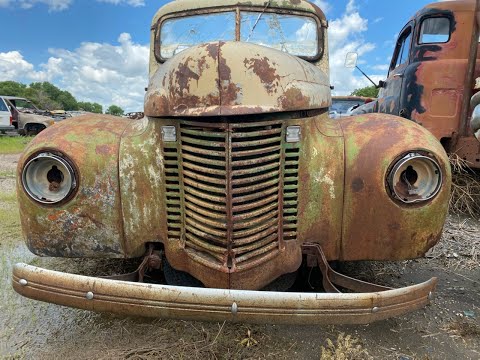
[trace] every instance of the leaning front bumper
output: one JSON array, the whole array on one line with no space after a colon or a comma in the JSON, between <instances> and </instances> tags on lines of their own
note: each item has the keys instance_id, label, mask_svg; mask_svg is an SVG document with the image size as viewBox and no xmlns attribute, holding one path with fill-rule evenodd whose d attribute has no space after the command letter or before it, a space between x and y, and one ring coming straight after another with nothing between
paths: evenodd
<instances>
[{"instance_id":1,"label":"leaning front bumper","mask_svg":"<svg viewBox=\"0 0 480 360\"><path fill-rule=\"evenodd\" d=\"M436 278L420 284L398 289L371 293L286 293L168 286L112 280L71 274L48 270L24 264L14 265L12 282L15 291L26 297L48 302L87 310L137 316L209 321L228 321L252 323L297 324L364 324L404 314L418 309L429 303L437 282Z\"/></svg>"}]
</instances>

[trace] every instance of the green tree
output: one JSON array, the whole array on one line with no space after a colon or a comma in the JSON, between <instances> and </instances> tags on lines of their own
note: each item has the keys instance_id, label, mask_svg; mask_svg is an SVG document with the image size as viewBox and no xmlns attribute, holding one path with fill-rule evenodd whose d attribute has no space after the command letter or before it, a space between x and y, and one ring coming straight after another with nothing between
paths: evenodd
<instances>
[{"instance_id":1,"label":"green tree","mask_svg":"<svg viewBox=\"0 0 480 360\"><path fill-rule=\"evenodd\" d=\"M78 110L78 106L77 101L72 94L67 91L63 91L54 85L48 82L37 82L29 85L29 88L42 94L41 98L44 99L47 97L54 101L58 105L55 107L48 107L51 110L57 109L70 110ZM45 104L43 107L47 108Z\"/></svg>"},{"instance_id":2,"label":"green tree","mask_svg":"<svg viewBox=\"0 0 480 360\"><path fill-rule=\"evenodd\" d=\"M107 109L105 113L108 114L117 116L121 116L124 114L124 110L120 107L116 105L110 105L108 109Z\"/></svg>"},{"instance_id":3,"label":"green tree","mask_svg":"<svg viewBox=\"0 0 480 360\"><path fill-rule=\"evenodd\" d=\"M35 105L41 109L48 110L52 110L61 109L62 105L58 102L50 98L43 90L39 90L32 88L28 87L25 91L24 96L25 97L32 101Z\"/></svg>"},{"instance_id":4,"label":"green tree","mask_svg":"<svg viewBox=\"0 0 480 360\"><path fill-rule=\"evenodd\" d=\"M26 85L13 81L4 81L0 82L0 95L11 96L25 97L25 95Z\"/></svg>"},{"instance_id":5,"label":"green tree","mask_svg":"<svg viewBox=\"0 0 480 360\"><path fill-rule=\"evenodd\" d=\"M94 113L99 113L99 114L103 113L103 106L97 103L85 102L78 102L78 108L81 110Z\"/></svg>"},{"instance_id":6,"label":"green tree","mask_svg":"<svg viewBox=\"0 0 480 360\"><path fill-rule=\"evenodd\" d=\"M77 101L73 96L72 94L67 91L61 91L60 95L55 99L57 101L62 104L63 109L67 111L76 110L78 110L78 105Z\"/></svg>"},{"instance_id":7,"label":"green tree","mask_svg":"<svg viewBox=\"0 0 480 360\"><path fill-rule=\"evenodd\" d=\"M351 94L353 96L371 97L376 98L378 97L379 89L373 86L370 86L366 87L354 90Z\"/></svg>"}]
</instances>

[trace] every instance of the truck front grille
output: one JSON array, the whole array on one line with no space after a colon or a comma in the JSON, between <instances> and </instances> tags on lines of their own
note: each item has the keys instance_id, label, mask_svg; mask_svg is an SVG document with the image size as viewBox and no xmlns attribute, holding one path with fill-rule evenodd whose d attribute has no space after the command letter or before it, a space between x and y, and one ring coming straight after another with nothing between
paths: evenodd
<instances>
[{"instance_id":1,"label":"truck front grille","mask_svg":"<svg viewBox=\"0 0 480 360\"><path fill-rule=\"evenodd\" d=\"M228 269L239 271L253 267L277 255L284 241L296 240L298 175L299 150L297 145L284 144L284 123L280 121L221 123L194 121L179 121L177 129L180 135L178 143L166 143L164 149L167 186L167 207L169 240L182 240L188 254L196 260L208 266L224 271Z\"/></svg>"}]
</instances>

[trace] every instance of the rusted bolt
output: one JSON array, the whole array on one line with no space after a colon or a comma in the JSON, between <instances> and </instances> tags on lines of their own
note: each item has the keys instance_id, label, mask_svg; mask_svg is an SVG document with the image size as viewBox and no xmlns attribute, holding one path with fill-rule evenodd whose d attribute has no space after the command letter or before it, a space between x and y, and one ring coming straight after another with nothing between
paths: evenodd
<instances>
[{"instance_id":1,"label":"rusted bolt","mask_svg":"<svg viewBox=\"0 0 480 360\"><path fill-rule=\"evenodd\" d=\"M373 307L372 312L372 313L376 313L380 310L379 307Z\"/></svg>"},{"instance_id":2,"label":"rusted bolt","mask_svg":"<svg viewBox=\"0 0 480 360\"><path fill-rule=\"evenodd\" d=\"M233 302L231 309L232 314L235 315L238 313L238 306L236 302Z\"/></svg>"},{"instance_id":3,"label":"rusted bolt","mask_svg":"<svg viewBox=\"0 0 480 360\"><path fill-rule=\"evenodd\" d=\"M87 292L86 297L87 300L93 300L94 296L93 292Z\"/></svg>"},{"instance_id":4,"label":"rusted bolt","mask_svg":"<svg viewBox=\"0 0 480 360\"><path fill-rule=\"evenodd\" d=\"M21 286L24 286L28 285L28 281L25 279L21 279L20 278L19 283Z\"/></svg>"}]
</instances>

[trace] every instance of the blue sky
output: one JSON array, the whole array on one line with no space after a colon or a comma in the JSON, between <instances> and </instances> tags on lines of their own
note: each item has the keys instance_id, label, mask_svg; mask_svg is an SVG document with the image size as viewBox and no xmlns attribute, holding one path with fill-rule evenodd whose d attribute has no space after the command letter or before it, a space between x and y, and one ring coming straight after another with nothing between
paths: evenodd
<instances>
[{"instance_id":1,"label":"blue sky","mask_svg":"<svg viewBox=\"0 0 480 360\"><path fill-rule=\"evenodd\" d=\"M0 80L14 80L26 83L46 80L70 91L80 100L99 102L106 106L115 103L131 111L140 110L147 79L149 29L152 17L157 9L168 1L134 0L0 0L0 25L2 36L0 42ZM338 94L345 94L360 86L368 85L359 73L344 69L342 61L347 51L354 50L360 53L361 67L376 80L386 76L385 67L389 62L396 36L408 19L419 9L432 1L418 0L406 0L400 3L389 0L317 0L316 3L322 5L330 22L331 78Z\"/></svg>"}]
</instances>

